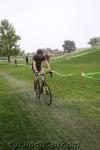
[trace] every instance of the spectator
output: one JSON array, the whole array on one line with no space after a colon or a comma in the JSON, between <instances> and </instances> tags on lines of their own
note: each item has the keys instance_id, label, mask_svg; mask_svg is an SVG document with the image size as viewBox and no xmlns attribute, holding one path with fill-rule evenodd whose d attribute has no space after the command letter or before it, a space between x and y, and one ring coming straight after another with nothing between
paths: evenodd
<instances>
[{"instance_id":1,"label":"spectator","mask_svg":"<svg viewBox=\"0 0 100 150\"><path fill-rule=\"evenodd\" d=\"M15 64L17 67L17 56L15 56L14 60L15 58Z\"/></svg>"},{"instance_id":2,"label":"spectator","mask_svg":"<svg viewBox=\"0 0 100 150\"><path fill-rule=\"evenodd\" d=\"M28 56L26 56L26 64L29 64Z\"/></svg>"}]
</instances>

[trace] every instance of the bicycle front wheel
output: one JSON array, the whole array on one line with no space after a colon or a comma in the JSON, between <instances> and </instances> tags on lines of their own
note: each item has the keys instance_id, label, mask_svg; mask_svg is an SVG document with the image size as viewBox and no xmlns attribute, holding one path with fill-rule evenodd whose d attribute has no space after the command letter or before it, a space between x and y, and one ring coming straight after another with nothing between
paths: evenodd
<instances>
[{"instance_id":1,"label":"bicycle front wheel","mask_svg":"<svg viewBox=\"0 0 100 150\"><path fill-rule=\"evenodd\" d=\"M52 96L50 88L46 82L43 87L43 91L45 102L47 105L51 105L52 101Z\"/></svg>"}]
</instances>

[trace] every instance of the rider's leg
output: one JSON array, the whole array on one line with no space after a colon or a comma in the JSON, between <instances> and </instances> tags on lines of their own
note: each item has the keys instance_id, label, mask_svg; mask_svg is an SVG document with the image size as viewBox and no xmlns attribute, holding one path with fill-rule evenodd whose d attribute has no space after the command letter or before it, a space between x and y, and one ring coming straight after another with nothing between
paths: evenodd
<instances>
[{"instance_id":1,"label":"rider's leg","mask_svg":"<svg viewBox=\"0 0 100 150\"><path fill-rule=\"evenodd\" d=\"M33 69L32 69L34 77L33 86L34 84L34 90L35 96L37 94L36 91L36 83L37 77Z\"/></svg>"},{"instance_id":2,"label":"rider's leg","mask_svg":"<svg viewBox=\"0 0 100 150\"><path fill-rule=\"evenodd\" d=\"M43 88L44 82L44 68L41 68L40 73L43 74L41 77L41 79L42 79L40 83L41 93L43 93Z\"/></svg>"},{"instance_id":3,"label":"rider's leg","mask_svg":"<svg viewBox=\"0 0 100 150\"><path fill-rule=\"evenodd\" d=\"M36 86L37 79L35 77L34 80L34 94L37 95L37 91Z\"/></svg>"},{"instance_id":4,"label":"rider's leg","mask_svg":"<svg viewBox=\"0 0 100 150\"><path fill-rule=\"evenodd\" d=\"M34 78L34 89L36 92L36 78Z\"/></svg>"}]
</instances>

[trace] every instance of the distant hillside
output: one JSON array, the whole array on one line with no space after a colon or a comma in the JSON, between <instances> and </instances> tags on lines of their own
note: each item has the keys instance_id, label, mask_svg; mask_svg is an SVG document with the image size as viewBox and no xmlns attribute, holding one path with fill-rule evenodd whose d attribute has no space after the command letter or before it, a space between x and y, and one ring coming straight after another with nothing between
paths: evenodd
<instances>
[{"instance_id":1,"label":"distant hillside","mask_svg":"<svg viewBox=\"0 0 100 150\"><path fill-rule=\"evenodd\" d=\"M91 63L98 64L99 63L100 65L100 48L96 49L98 48L94 49L96 48L92 49L88 49L86 52L86 50L78 53L77 54L73 54L69 56L67 56L63 58L60 60L59 59L60 63L76 63L74 64L79 63L77 64L82 63Z\"/></svg>"}]
</instances>

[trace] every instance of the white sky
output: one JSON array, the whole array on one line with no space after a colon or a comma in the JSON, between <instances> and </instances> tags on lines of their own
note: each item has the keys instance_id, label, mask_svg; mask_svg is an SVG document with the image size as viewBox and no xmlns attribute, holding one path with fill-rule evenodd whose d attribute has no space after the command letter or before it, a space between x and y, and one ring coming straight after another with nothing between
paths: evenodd
<instances>
[{"instance_id":1,"label":"white sky","mask_svg":"<svg viewBox=\"0 0 100 150\"><path fill-rule=\"evenodd\" d=\"M100 12L100 0L0 0L0 21L3 19L8 19L11 24L15 27L16 31L17 34L21 36L21 48L27 52L31 52L36 50L38 48L47 48L45 47L62 49L62 45L64 40L71 40L75 41L76 45L76 47L87 47L88 45L87 43L91 37L100 36L100 16L99 18Z\"/></svg>"}]
</instances>

